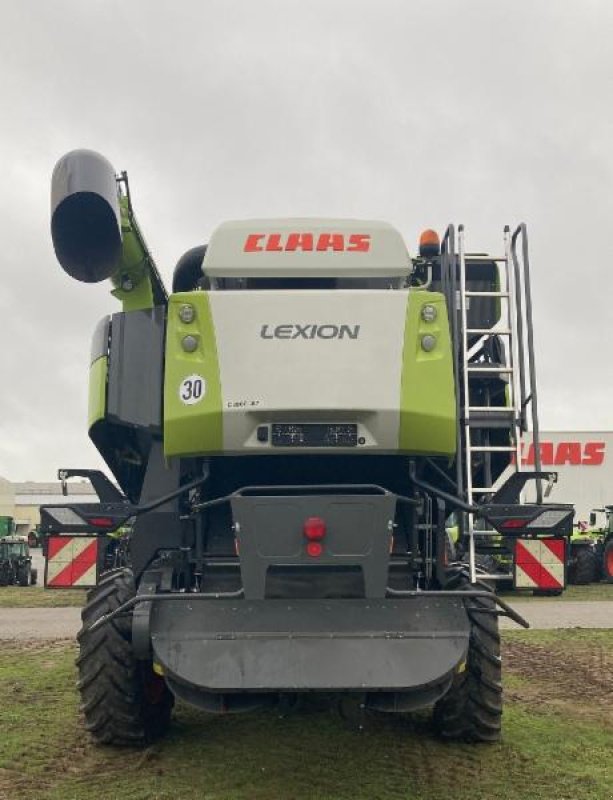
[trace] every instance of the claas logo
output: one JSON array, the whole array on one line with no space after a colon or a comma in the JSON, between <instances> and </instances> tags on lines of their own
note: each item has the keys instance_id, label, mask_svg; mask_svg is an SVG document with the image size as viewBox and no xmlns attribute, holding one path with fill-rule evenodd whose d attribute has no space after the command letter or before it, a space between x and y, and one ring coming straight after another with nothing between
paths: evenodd
<instances>
[{"instance_id":1,"label":"claas logo","mask_svg":"<svg viewBox=\"0 0 613 800\"><path fill-rule=\"evenodd\" d=\"M582 442L566 441L555 443L548 441L540 442L541 463L543 467L571 465L598 466L603 463L605 455L605 442L599 441ZM535 451L534 444L528 446L522 445L522 465L535 466Z\"/></svg>"},{"instance_id":2,"label":"claas logo","mask_svg":"<svg viewBox=\"0 0 613 800\"><path fill-rule=\"evenodd\" d=\"M274 233L265 234L259 233L248 234L243 247L243 252L294 252L298 251L309 252L370 252L371 236L368 234L355 234L327 233L315 234L307 232L291 232L286 234Z\"/></svg>"}]
</instances>

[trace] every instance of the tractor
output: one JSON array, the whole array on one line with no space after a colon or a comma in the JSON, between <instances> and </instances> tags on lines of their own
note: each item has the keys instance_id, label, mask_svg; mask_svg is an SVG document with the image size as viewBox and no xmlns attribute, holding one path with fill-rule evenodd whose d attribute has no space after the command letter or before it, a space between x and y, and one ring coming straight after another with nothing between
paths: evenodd
<instances>
[{"instance_id":1,"label":"tractor","mask_svg":"<svg viewBox=\"0 0 613 800\"><path fill-rule=\"evenodd\" d=\"M313 692L353 703L365 714L432 708L434 728L442 738L492 743L501 735L502 682L498 617L501 613L526 626L525 620L482 581L475 557L475 521L519 544L528 554L525 575L538 586L542 570L563 587L564 574L546 560L571 531L573 507L544 502L552 472L519 470L519 435L536 416L526 227L504 230L504 256L465 253L463 227L421 234L418 254L411 256L399 231L385 222L348 219L262 219L226 222L177 261L169 295L135 218L128 177L95 152L76 149L59 160L51 178L51 234L58 261L68 275L86 284L109 280L122 309L102 318L94 330L89 371L89 434L115 480L95 475L99 503L42 505L42 533L105 535L130 523L129 565L102 572L83 609L78 658L79 688L86 727L99 744L143 745L167 730L175 697L210 713L244 712L281 703L284 707ZM458 519L458 548L452 547L445 522L453 511ZM537 502L521 502L528 483L537 485ZM507 482L498 479L511 462L517 467Z\"/></svg>"},{"instance_id":2,"label":"tractor","mask_svg":"<svg viewBox=\"0 0 613 800\"><path fill-rule=\"evenodd\" d=\"M0 539L0 586L15 585L24 586L35 585L37 581L37 570L32 567L32 560L26 538L21 537L9 536Z\"/></svg>"}]
</instances>

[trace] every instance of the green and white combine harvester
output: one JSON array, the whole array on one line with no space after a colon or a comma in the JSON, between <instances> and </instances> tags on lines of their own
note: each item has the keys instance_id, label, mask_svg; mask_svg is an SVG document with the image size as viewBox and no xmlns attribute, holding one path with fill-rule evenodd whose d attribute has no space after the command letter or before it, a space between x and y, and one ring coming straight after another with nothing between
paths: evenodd
<instances>
[{"instance_id":1,"label":"green and white combine harvester","mask_svg":"<svg viewBox=\"0 0 613 800\"><path fill-rule=\"evenodd\" d=\"M60 159L53 174L51 228L57 258L67 274L86 283L109 280L123 309L99 322L93 338L90 373L89 433L120 487L97 477L100 504L43 506L41 512L44 533L105 534L132 519L130 566L102 574L82 613L78 680L86 726L101 743L139 744L166 730L175 696L209 712L238 712L295 700L307 693L326 692L365 711L402 712L433 705L436 729L442 737L494 742L501 731L502 693L498 614L526 623L480 581L474 553L474 520L485 521L492 534L529 545L565 541L572 527L572 506L520 502L526 481L553 481L549 472L517 472L501 487L495 482L516 457L530 402L536 417L526 230L505 231L505 256L465 255L463 231L449 226L441 242L431 230L421 237L419 256L411 258L398 231L382 222L328 219L253 220L221 224L206 245L189 250L177 264L168 296L134 217L127 178L96 153L80 149ZM460 521L459 553L450 543L444 522L455 511ZM541 567L536 553L532 571L537 586Z\"/></svg>"}]
</instances>

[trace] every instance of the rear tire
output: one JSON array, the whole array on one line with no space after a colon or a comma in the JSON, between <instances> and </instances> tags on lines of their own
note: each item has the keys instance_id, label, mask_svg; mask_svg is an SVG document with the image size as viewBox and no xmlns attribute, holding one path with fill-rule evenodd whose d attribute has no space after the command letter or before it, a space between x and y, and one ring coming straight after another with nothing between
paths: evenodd
<instances>
[{"instance_id":1,"label":"rear tire","mask_svg":"<svg viewBox=\"0 0 613 800\"><path fill-rule=\"evenodd\" d=\"M602 559L602 572L603 580L608 583L613 583L613 539L611 539L605 544Z\"/></svg>"},{"instance_id":2,"label":"rear tire","mask_svg":"<svg viewBox=\"0 0 613 800\"><path fill-rule=\"evenodd\" d=\"M98 586L88 592L87 602L82 611L83 626L77 636L80 652L76 662L79 674L77 686L81 696L81 710L85 718L85 726L97 743L103 744L143 746L164 734L169 726L174 698L162 678L154 673L150 662L142 662L135 659L132 647L132 612L118 616L92 633L89 629L93 622L117 608L135 595L135 586L132 572L127 569L118 569L109 572L102 577Z\"/></svg>"},{"instance_id":3,"label":"rear tire","mask_svg":"<svg viewBox=\"0 0 613 800\"><path fill-rule=\"evenodd\" d=\"M486 598L468 598L465 602L471 628L467 658L463 670L455 674L450 691L434 706L434 724L438 734L444 739L474 742L498 742L501 735L501 721L503 704L500 647L500 637L498 629L498 617L482 610L495 610L495 602ZM460 586L447 588L457 588L470 589L470 584L463 578ZM483 590L483 585L476 584L474 588Z\"/></svg>"},{"instance_id":4,"label":"rear tire","mask_svg":"<svg viewBox=\"0 0 613 800\"><path fill-rule=\"evenodd\" d=\"M37 581L38 573L36 568L32 568L30 572L30 585L36 585Z\"/></svg>"},{"instance_id":5,"label":"rear tire","mask_svg":"<svg viewBox=\"0 0 613 800\"><path fill-rule=\"evenodd\" d=\"M595 581L598 573L598 566L596 554L590 546L582 546L575 549L575 562L570 572L569 583L575 585L586 585Z\"/></svg>"},{"instance_id":6,"label":"rear tire","mask_svg":"<svg viewBox=\"0 0 613 800\"><path fill-rule=\"evenodd\" d=\"M16 581L19 585L23 587L27 587L30 583L30 570L26 565L17 571Z\"/></svg>"}]
</instances>

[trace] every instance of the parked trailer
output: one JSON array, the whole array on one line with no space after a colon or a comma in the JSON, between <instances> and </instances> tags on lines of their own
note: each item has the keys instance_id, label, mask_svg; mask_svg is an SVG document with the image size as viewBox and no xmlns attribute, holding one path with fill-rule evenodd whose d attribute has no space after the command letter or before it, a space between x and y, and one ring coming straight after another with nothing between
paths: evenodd
<instances>
[{"instance_id":1,"label":"parked trailer","mask_svg":"<svg viewBox=\"0 0 613 800\"><path fill-rule=\"evenodd\" d=\"M465 256L463 231L449 227L441 241L431 230L421 236L419 256L411 258L398 231L381 222L327 219L253 220L221 224L207 245L190 249L177 264L169 297L134 218L127 177L94 152L77 150L59 160L52 182L52 233L57 259L68 274L86 283L110 279L123 310L101 320L94 335L90 373L89 432L122 491L107 483L97 504L42 506L44 531L102 535L131 519L130 566L103 573L83 610L79 644L80 689L86 726L99 743L144 744L168 727L174 696L210 712L246 711L310 692L334 692L366 709L393 712L432 706L440 736L490 742L500 738L502 704L498 610L527 626L518 614L477 579L473 518L483 519L498 532L526 542L568 536L573 507L519 500L526 482L553 480L549 472L516 473L505 486L492 488L497 473L517 451L526 364L512 358L524 333L531 342L530 309L515 290L513 259L520 259L525 280L528 273L525 226L505 232L506 258ZM460 514L461 542L469 563L451 560L445 521L453 510Z\"/></svg>"}]
</instances>

